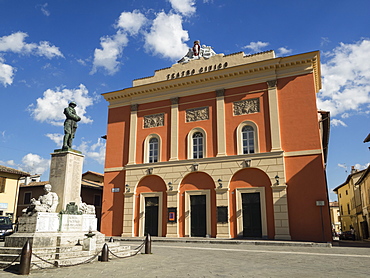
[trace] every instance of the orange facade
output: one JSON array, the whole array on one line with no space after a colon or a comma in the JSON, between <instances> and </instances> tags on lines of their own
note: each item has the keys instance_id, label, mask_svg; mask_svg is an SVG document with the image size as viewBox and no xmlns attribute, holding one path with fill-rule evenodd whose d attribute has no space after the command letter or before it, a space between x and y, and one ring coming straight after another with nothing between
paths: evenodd
<instances>
[{"instance_id":1,"label":"orange facade","mask_svg":"<svg viewBox=\"0 0 370 278\"><path fill-rule=\"evenodd\" d=\"M285 68L274 59L222 69L216 72L201 73L175 80L166 80L145 84L120 91L103 94L110 103L108 122L102 222L101 231L107 235L142 236L150 231L157 236L178 237L204 236L233 238L237 237L321 241L331 241L331 235L322 140L320 136L316 99L319 68L317 52L287 57ZM259 71L269 70L275 66L275 77ZM301 63L311 63L311 67L301 67ZM260 67L259 63L270 63L271 66ZM301 62L296 67L292 60ZM284 70L279 78L279 70Z\"/></svg>"}]
</instances>

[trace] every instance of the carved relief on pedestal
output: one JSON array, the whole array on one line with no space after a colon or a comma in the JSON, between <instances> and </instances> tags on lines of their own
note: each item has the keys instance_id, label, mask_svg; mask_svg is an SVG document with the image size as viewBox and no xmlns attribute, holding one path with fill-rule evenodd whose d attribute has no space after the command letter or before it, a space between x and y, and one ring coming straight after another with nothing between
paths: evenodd
<instances>
[{"instance_id":1,"label":"carved relief on pedestal","mask_svg":"<svg viewBox=\"0 0 370 278\"><path fill-rule=\"evenodd\" d=\"M234 115L242 115L247 114L256 113L260 111L259 104L259 99L257 98L253 99L250 99L239 101L234 102L233 105Z\"/></svg>"},{"instance_id":2,"label":"carved relief on pedestal","mask_svg":"<svg viewBox=\"0 0 370 278\"><path fill-rule=\"evenodd\" d=\"M208 120L209 118L209 108L207 107L200 107L202 108L198 108L190 109L186 110L186 122L191 122L204 120Z\"/></svg>"},{"instance_id":3,"label":"carved relief on pedestal","mask_svg":"<svg viewBox=\"0 0 370 278\"><path fill-rule=\"evenodd\" d=\"M144 116L144 128L151 128L160 126L164 126L164 113L159 113L161 114L156 114L152 115Z\"/></svg>"}]
</instances>

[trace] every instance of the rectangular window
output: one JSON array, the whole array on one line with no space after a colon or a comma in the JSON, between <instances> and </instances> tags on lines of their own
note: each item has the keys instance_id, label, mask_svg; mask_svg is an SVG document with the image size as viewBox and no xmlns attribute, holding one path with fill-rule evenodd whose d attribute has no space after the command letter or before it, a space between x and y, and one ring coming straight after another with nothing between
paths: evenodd
<instances>
[{"instance_id":1,"label":"rectangular window","mask_svg":"<svg viewBox=\"0 0 370 278\"><path fill-rule=\"evenodd\" d=\"M149 163L153 163L158 162L158 156L159 142L157 138L151 138L149 141Z\"/></svg>"},{"instance_id":2,"label":"rectangular window","mask_svg":"<svg viewBox=\"0 0 370 278\"><path fill-rule=\"evenodd\" d=\"M226 206L221 206L217 207L217 223L228 223L228 207Z\"/></svg>"},{"instance_id":3,"label":"rectangular window","mask_svg":"<svg viewBox=\"0 0 370 278\"><path fill-rule=\"evenodd\" d=\"M23 204L30 204L31 199L32 195L32 192L26 192L25 191L24 196Z\"/></svg>"},{"instance_id":4,"label":"rectangular window","mask_svg":"<svg viewBox=\"0 0 370 278\"><path fill-rule=\"evenodd\" d=\"M350 206L348 202L347 204L347 209L349 215L350 213Z\"/></svg>"},{"instance_id":5,"label":"rectangular window","mask_svg":"<svg viewBox=\"0 0 370 278\"><path fill-rule=\"evenodd\" d=\"M4 177L0 177L0 193L4 193L5 191L5 184L6 178Z\"/></svg>"}]
</instances>

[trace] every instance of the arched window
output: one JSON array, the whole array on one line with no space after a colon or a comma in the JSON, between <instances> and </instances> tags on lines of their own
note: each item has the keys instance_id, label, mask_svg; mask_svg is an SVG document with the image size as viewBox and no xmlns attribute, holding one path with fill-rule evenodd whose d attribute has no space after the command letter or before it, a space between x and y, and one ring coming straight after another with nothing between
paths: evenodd
<instances>
[{"instance_id":1,"label":"arched window","mask_svg":"<svg viewBox=\"0 0 370 278\"><path fill-rule=\"evenodd\" d=\"M188 159L196 159L203 158L207 157L206 150L206 135L205 131L201 128L197 127L197 128L192 129L189 133L187 137L187 142L188 146L187 153Z\"/></svg>"},{"instance_id":2,"label":"arched window","mask_svg":"<svg viewBox=\"0 0 370 278\"><path fill-rule=\"evenodd\" d=\"M236 128L237 146L237 155L258 153L259 151L258 140L258 128L256 124L254 122L250 121L245 121L241 123L240 123L237 129Z\"/></svg>"},{"instance_id":3,"label":"arched window","mask_svg":"<svg viewBox=\"0 0 370 278\"><path fill-rule=\"evenodd\" d=\"M143 152L144 158L144 163L152 163L159 162L160 160L160 155L161 141L160 137L156 134L151 134L145 139L144 146L144 154Z\"/></svg>"},{"instance_id":4,"label":"arched window","mask_svg":"<svg viewBox=\"0 0 370 278\"><path fill-rule=\"evenodd\" d=\"M242 129L242 138L243 154L248 154L255 153L254 135L254 131L253 127L249 125L245 125Z\"/></svg>"},{"instance_id":5,"label":"arched window","mask_svg":"<svg viewBox=\"0 0 370 278\"><path fill-rule=\"evenodd\" d=\"M203 158L203 134L200 132L195 132L192 137L193 143L193 158L195 159L199 158Z\"/></svg>"},{"instance_id":6,"label":"arched window","mask_svg":"<svg viewBox=\"0 0 370 278\"><path fill-rule=\"evenodd\" d=\"M159 143L157 138L154 137L149 140L149 149L148 162L151 163L158 162L158 155Z\"/></svg>"}]
</instances>

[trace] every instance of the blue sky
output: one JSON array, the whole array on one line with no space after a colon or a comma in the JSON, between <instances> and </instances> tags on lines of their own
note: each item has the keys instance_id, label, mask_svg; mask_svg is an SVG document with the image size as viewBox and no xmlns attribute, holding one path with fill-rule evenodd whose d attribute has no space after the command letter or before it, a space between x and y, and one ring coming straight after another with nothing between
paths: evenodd
<instances>
[{"instance_id":1,"label":"blue sky","mask_svg":"<svg viewBox=\"0 0 370 278\"><path fill-rule=\"evenodd\" d=\"M48 180L49 174L50 153L61 147L64 120L63 109L72 100L77 102L77 112L82 117L73 145L85 154L84 171L90 170L103 173L104 163L105 141L99 137L106 134L107 110L108 104L100 94L132 86L133 79L154 75L155 70L171 66L186 53L193 41L199 39L201 43L212 46L216 53L229 54L242 51L248 54L273 49L279 57L320 50L321 56L323 87L318 96L318 108L331 111L331 129L327 170L329 187L329 192L344 181L352 164L362 170L370 163L368 145L362 142L369 132L370 98L370 2L366 0L341 1L313 0L278 1L266 0L160 0L156 1L140 0L55 0L51 1L23 0L0 0L0 91L1 101L0 118L0 164L29 172L42 174L42 180ZM330 200L336 199L335 194L330 193Z\"/></svg>"}]
</instances>

